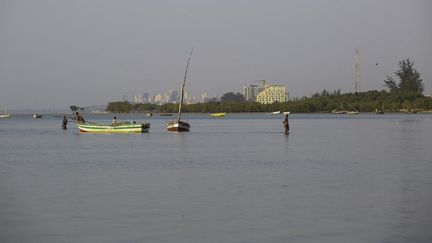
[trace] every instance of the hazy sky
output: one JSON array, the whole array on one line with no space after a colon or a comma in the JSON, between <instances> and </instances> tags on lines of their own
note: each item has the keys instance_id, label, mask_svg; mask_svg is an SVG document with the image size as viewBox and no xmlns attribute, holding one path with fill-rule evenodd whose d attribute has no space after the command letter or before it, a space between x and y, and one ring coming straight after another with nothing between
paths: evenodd
<instances>
[{"instance_id":1,"label":"hazy sky","mask_svg":"<svg viewBox=\"0 0 432 243\"><path fill-rule=\"evenodd\" d=\"M131 98L136 93L157 93L179 88L190 49L194 48L189 78L186 87L187 92L198 95L205 91L211 95L219 96L228 91L241 92L243 86L262 79L275 83L286 84L291 96L309 95L324 89L331 90L354 91L354 59L355 47L360 49L360 90L382 89L385 76L396 71L398 61L408 57L413 60L424 81L426 93L432 93L432 1L402 0L342 0L254 1L216 0L212 1L196 0L155 1L137 0L0 0L0 110L5 104L11 109L40 108L66 108L73 104L81 106L105 104L109 101L120 100L124 94Z\"/></svg>"}]
</instances>

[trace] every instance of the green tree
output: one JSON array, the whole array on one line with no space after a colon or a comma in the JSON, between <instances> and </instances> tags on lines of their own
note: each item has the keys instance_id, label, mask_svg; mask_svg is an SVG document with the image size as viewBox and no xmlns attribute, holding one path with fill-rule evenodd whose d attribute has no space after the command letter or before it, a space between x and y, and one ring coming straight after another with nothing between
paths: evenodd
<instances>
[{"instance_id":1,"label":"green tree","mask_svg":"<svg viewBox=\"0 0 432 243\"><path fill-rule=\"evenodd\" d=\"M396 91L405 92L412 92L417 94L421 94L424 90L424 86L421 77L420 79L420 74L414 67L414 62L407 59L403 60L399 62L399 69L394 73L399 79L399 83L396 83L396 80L390 76L385 76L388 78L384 82L386 87L392 92L398 92Z\"/></svg>"},{"instance_id":2,"label":"green tree","mask_svg":"<svg viewBox=\"0 0 432 243\"><path fill-rule=\"evenodd\" d=\"M121 101L119 102L109 102L107 107L106 110L113 113L128 113L132 111L132 104L126 101Z\"/></svg>"},{"instance_id":3,"label":"green tree","mask_svg":"<svg viewBox=\"0 0 432 243\"><path fill-rule=\"evenodd\" d=\"M221 98L221 101L224 102L228 102L232 101L237 102L243 102L245 101L244 96L240 93L234 94L236 93L231 92L227 92L229 93L225 93Z\"/></svg>"}]
</instances>

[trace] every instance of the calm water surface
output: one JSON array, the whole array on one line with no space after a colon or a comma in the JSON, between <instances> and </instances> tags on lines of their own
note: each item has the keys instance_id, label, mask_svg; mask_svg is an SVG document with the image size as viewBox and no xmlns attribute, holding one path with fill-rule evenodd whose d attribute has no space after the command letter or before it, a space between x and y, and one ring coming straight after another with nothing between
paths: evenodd
<instances>
[{"instance_id":1,"label":"calm water surface","mask_svg":"<svg viewBox=\"0 0 432 243\"><path fill-rule=\"evenodd\" d=\"M119 116L123 120L147 121L151 123L150 134L108 135L80 134L71 122L67 131L60 130L61 118L46 115L43 119L32 119L30 115L19 115L0 121L0 242L432 242L432 115L406 115L396 114L374 115L291 115L290 123L292 131L288 137L282 133L282 117L259 114L229 114L225 118L217 119L204 115L185 115L192 126L190 133L179 134L165 132L164 123L174 117ZM86 116L91 121L110 122L111 116Z\"/></svg>"}]
</instances>

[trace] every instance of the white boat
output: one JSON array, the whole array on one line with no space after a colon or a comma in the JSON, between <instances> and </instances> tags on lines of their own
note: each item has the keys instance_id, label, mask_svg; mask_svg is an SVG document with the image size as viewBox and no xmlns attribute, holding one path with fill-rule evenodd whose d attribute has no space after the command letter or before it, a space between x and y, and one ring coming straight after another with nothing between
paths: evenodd
<instances>
[{"instance_id":1,"label":"white boat","mask_svg":"<svg viewBox=\"0 0 432 243\"><path fill-rule=\"evenodd\" d=\"M38 114L33 114L33 118L36 118L34 119L38 118L42 118L42 115Z\"/></svg>"},{"instance_id":2,"label":"white boat","mask_svg":"<svg viewBox=\"0 0 432 243\"><path fill-rule=\"evenodd\" d=\"M343 108L343 104L340 105L341 109L340 110L336 109L335 109L330 113L335 114L348 114L350 115L359 114L359 111L357 110L349 104L346 104L351 107L352 110L346 110Z\"/></svg>"},{"instance_id":3,"label":"white boat","mask_svg":"<svg viewBox=\"0 0 432 243\"><path fill-rule=\"evenodd\" d=\"M7 105L5 108L5 113L4 114L0 114L0 118L10 118L11 115L7 112Z\"/></svg>"},{"instance_id":4,"label":"white boat","mask_svg":"<svg viewBox=\"0 0 432 243\"><path fill-rule=\"evenodd\" d=\"M76 123L76 125L80 132L99 133L144 133L148 132L150 128L150 124L148 123L136 124L137 123L130 124L132 123L121 123L117 125L98 124L92 123Z\"/></svg>"},{"instance_id":5,"label":"white boat","mask_svg":"<svg viewBox=\"0 0 432 243\"><path fill-rule=\"evenodd\" d=\"M280 111L276 111L272 112L272 115L280 114L282 112Z\"/></svg>"},{"instance_id":6,"label":"white boat","mask_svg":"<svg viewBox=\"0 0 432 243\"><path fill-rule=\"evenodd\" d=\"M187 73L190 62L192 51L191 52L188 59L184 76L184 79L181 88L181 92L179 105L178 112L177 120L171 121L167 123L166 127L168 131L181 132L189 132L190 130L190 124L181 120L182 108L184 97L184 89L187 76Z\"/></svg>"},{"instance_id":7,"label":"white boat","mask_svg":"<svg viewBox=\"0 0 432 243\"><path fill-rule=\"evenodd\" d=\"M357 111L348 111L345 113L351 115L358 114L360 113Z\"/></svg>"}]
</instances>

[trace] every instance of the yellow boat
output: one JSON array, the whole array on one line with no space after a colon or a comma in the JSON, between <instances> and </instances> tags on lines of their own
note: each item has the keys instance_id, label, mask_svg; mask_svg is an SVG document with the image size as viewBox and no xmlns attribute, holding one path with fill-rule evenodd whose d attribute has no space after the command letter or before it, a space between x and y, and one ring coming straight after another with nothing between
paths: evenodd
<instances>
[{"instance_id":1,"label":"yellow boat","mask_svg":"<svg viewBox=\"0 0 432 243\"><path fill-rule=\"evenodd\" d=\"M211 113L210 116L215 117L222 117L226 115L226 113Z\"/></svg>"}]
</instances>

